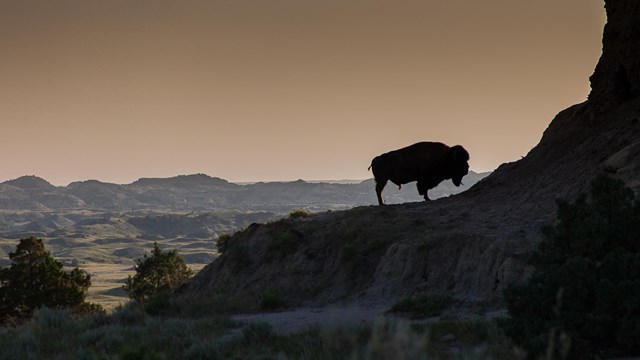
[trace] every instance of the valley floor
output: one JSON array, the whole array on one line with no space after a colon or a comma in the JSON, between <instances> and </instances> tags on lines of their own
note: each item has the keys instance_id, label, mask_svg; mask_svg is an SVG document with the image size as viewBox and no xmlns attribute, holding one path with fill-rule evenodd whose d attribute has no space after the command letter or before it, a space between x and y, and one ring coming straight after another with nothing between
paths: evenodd
<instances>
[{"instance_id":1,"label":"valley floor","mask_svg":"<svg viewBox=\"0 0 640 360\"><path fill-rule=\"evenodd\" d=\"M93 263L89 262L81 265L80 268L88 272L92 278L92 282L87 299L88 302L100 304L109 312L117 307L131 301L123 289L123 286L128 276L135 274L133 264L119 264ZM206 264L196 264L188 264L188 267L195 273L201 270Z\"/></svg>"}]
</instances>

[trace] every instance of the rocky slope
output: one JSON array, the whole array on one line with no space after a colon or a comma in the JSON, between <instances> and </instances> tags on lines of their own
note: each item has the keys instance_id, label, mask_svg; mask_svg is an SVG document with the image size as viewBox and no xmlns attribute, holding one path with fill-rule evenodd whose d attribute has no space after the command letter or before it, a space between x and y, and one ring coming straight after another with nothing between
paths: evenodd
<instances>
[{"instance_id":1,"label":"rocky slope","mask_svg":"<svg viewBox=\"0 0 640 360\"><path fill-rule=\"evenodd\" d=\"M554 118L538 145L522 160L502 165L491 175L463 194L430 202L381 207L369 206L342 212L332 212L296 220L289 219L266 225L253 225L232 237L226 252L203 270L179 292L188 297L222 292L258 301L265 294L277 293L290 305L331 303L345 299L372 302L389 302L417 292L436 293L447 292L470 305L481 303L499 306L502 289L510 282L520 280L527 276L526 256L541 239L540 226L554 220L556 199L572 200L578 193L587 191L592 178L599 172L605 171L624 180L638 192L640 153L640 6L637 1L606 0L608 20L603 37L603 53L591 79L592 91L587 101L562 111Z\"/></svg>"}]
</instances>

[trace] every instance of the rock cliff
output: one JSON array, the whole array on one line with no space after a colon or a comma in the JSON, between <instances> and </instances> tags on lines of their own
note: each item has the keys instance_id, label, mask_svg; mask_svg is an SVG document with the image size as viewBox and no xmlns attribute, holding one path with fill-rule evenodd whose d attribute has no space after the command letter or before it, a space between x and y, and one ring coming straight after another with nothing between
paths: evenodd
<instances>
[{"instance_id":1,"label":"rock cliff","mask_svg":"<svg viewBox=\"0 0 640 360\"><path fill-rule=\"evenodd\" d=\"M640 155L640 8L638 1L606 0L607 22L603 37L603 53L591 79L592 91L587 101L562 111L553 119L538 145L519 161L502 165L491 175L463 194L437 201L380 207L372 206L341 212L332 212L297 220L289 219L266 225L254 225L231 238L227 251L203 270L180 291L184 294L208 294L220 292L259 299L261 294L277 292L291 305L309 303L324 304L347 299L364 301L387 302L418 292L434 293L447 292L468 304L483 303L499 307L502 289L509 283L525 278L530 270L526 263L526 256L541 239L540 226L554 220L557 199L572 200L577 194L587 191L593 177L602 170L619 177L638 190Z\"/></svg>"},{"instance_id":2,"label":"rock cliff","mask_svg":"<svg viewBox=\"0 0 640 360\"><path fill-rule=\"evenodd\" d=\"M608 21L604 29L603 42L603 52L594 72L590 79L592 91L589 97L590 101L604 108L618 105L640 96L640 59L638 55L640 51L640 3L636 1L614 1L608 0L605 5Z\"/></svg>"}]
</instances>

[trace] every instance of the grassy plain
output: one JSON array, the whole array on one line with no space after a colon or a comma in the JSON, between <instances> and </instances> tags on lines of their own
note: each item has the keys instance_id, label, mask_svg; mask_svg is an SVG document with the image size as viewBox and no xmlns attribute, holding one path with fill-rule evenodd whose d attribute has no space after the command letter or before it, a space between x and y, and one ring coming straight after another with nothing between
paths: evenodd
<instances>
[{"instance_id":1,"label":"grassy plain","mask_svg":"<svg viewBox=\"0 0 640 360\"><path fill-rule=\"evenodd\" d=\"M134 264L119 264L97 263L88 262L81 265L80 268L86 270L92 277L92 284L87 297L87 301L102 305L107 311L111 311L120 305L124 305L129 299L123 288L124 283L129 275L135 275ZM201 270L207 264L188 264L189 268L195 273Z\"/></svg>"},{"instance_id":2,"label":"grassy plain","mask_svg":"<svg viewBox=\"0 0 640 360\"><path fill-rule=\"evenodd\" d=\"M178 249L179 254L184 257L189 267L196 273L213 260L216 255L214 239L198 239L179 237L180 238L150 240L124 236L110 232L99 235L95 234L76 238L70 237L65 239L42 237L46 247L51 252L55 259L62 262L67 269L78 267L88 272L91 276L92 283L87 297L87 301L99 304L109 311L130 300L122 287L129 275L134 275L136 261L152 250L154 242L158 242L162 249ZM3 261L4 266L9 264L8 253L14 251L20 239L0 239L0 243L5 253Z\"/></svg>"},{"instance_id":3,"label":"grassy plain","mask_svg":"<svg viewBox=\"0 0 640 360\"><path fill-rule=\"evenodd\" d=\"M273 213L263 212L200 212L138 211L121 213L72 209L68 210L32 210L18 211L0 210L0 266L10 265L9 253L15 250L21 238L35 236L42 239L46 248L56 260L60 261L69 269L76 267L86 270L93 278L87 301L99 303L109 310L129 300L121 287L129 275L133 275L136 260L151 252L156 241L161 249L176 249L195 274L217 257L216 240L219 233L233 231L244 228L254 222L265 222L282 216Z\"/></svg>"}]
</instances>

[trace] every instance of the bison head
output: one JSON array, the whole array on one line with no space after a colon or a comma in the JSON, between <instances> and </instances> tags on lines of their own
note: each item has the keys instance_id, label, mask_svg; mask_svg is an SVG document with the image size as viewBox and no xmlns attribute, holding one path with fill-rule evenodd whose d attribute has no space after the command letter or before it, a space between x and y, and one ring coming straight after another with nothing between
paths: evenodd
<instances>
[{"instance_id":1,"label":"bison head","mask_svg":"<svg viewBox=\"0 0 640 360\"><path fill-rule=\"evenodd\" d=\"M468 152L460 145L455 145L449 149L447 154L450 171L451 178L455 186L460 186L462 183L462 179L468 172L469 167L468 163L469 157L470 159Z\"/></svg>"}]
</instances>

